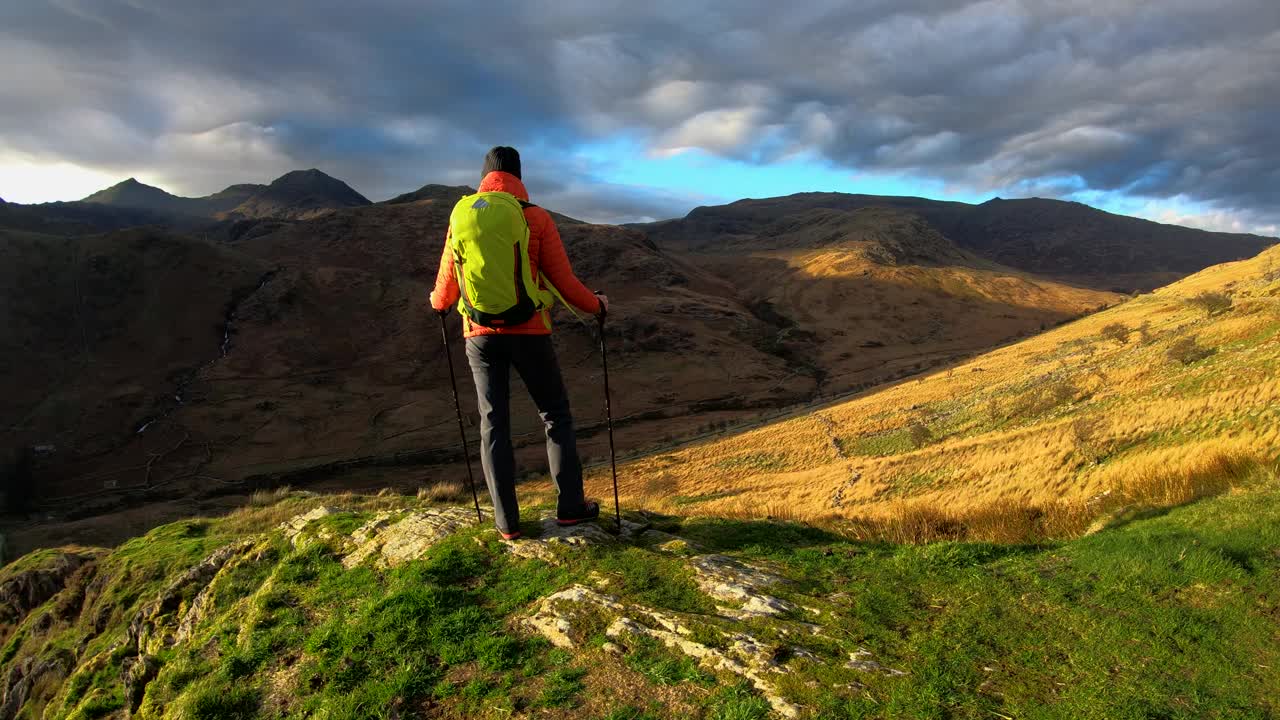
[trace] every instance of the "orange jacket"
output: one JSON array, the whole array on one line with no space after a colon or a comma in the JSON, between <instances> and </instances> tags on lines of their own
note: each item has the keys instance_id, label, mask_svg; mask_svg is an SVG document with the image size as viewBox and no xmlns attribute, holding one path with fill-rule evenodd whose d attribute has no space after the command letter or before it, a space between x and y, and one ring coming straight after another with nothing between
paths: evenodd
<instances>
[{"instance_id":1,"label":"orange jacket","mask_svg":"<svg viewBox=\"0 0 1280 720\"><path fill-rule=\"evenodd\" d=\"M573 272L557 228L549 213L541 207L532 206L523 210L530 229L529 256L532 275L541 286L541 272L566 300L585 313L598 314L600 310L599 299L580 282ZM435 284L430 301L434 310L441 311L455 305L459 298L459 290L447 234ZM510 334L535 335L550 334L550 310L541 310L527 322L517 326L496 328L474 325L463 314L464 336L469 337L492 334ZM494 171L485 176L479 187L479 192L499 191L508 193L527 202L529 198L527 190L520 179L506 172Z\"/></svg>"}]
</instances>

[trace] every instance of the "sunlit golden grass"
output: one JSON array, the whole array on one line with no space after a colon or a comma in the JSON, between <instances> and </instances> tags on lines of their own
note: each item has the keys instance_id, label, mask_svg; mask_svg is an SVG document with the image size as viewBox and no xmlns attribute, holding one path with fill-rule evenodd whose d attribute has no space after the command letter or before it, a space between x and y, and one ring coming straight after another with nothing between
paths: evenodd
<instances>
[{"instance_id":1,"label":"sunlit golden grass","mask_svg":"<svg viewBox=\"0 0 1280 720\"><path fill-rule=\"evenodd\" d=\"M1280 456L1280 311L1280 279L1266 270L1280 261L1280 248L1250 260L1216 266L1163 289L966 362L765 426L619 466L623 500L631 505L684 514L787 518L826 523L847 522L853 533L912 540L964 537L1007 540L1079 534L1110 507L1096 498L1130 497L1155 505L1177 504L1215 487L1219 476L1236 482L1240 467L1272 463ZM1185 364L1169 357L1168 347L1186 336L1212 351L1208 357ZM1212 316L1187 301L1206 291L1231 295L1232 309ZM608 476L597 471L590 478L590 489L607 488ZM1127 336L1116 331L1116 323L1132 331Z\"/></svg>"},{"instance_id":2,"label":"sunlit golden grass","mask_svg":"<svg viewBox=\"0 0 1280 720\"><path fill-rule=\"evenodd\" d=\"M470 498L470 491L461 481L444 481L425 485L417 490L416 496L418 500L426 502L456 502Z\"/></svg>"}]
</instances>

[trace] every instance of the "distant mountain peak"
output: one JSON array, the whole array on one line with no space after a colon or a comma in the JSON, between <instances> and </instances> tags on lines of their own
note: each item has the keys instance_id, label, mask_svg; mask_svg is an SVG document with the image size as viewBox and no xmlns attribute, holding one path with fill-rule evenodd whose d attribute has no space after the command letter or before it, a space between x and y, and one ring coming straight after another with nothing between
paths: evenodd
<instances>
[{"instance_id":1,"label":"distant mountain peak","mask_svg":"<svg viewBox=\"0 0 1280 720\"><path fill-rule=\"evenodd\" d=\"M290 171L272 181L270 185L274 186L282 184L301 182L331 182L345 184L341 181L316 168L310 168L310 169Z\"/></svg>"},{"instance_id":2,"label":"distant mountain peak","mask_svg":"<svg viewBox=\"0 0 1280 720\"><path fill-rule=\"evenodd\" d=\"M455 203L461 197L475 193L475 189L468 186L451 186L440 184L426 184L417 190L397 196L382 203L389 205L409 203L428 200L437 201L442 200Z\"/></svg>"},{"instance_id":3,"label":"distant mountain peak","mask_svg":"<svg viewBox=\"0 0 1280 720\"><path fill-rule=\"evenodd\" d=\"M135 178L131 177L110 187L92 194L83 199L84 202L167 211L176 210L175 204L180 203L182 199L167 192L163 189L140 182Z\"/></svg>"},{"instance_id":4,"label":"distant mountain peak","mask_svg":"<svg viewBox=\"0 0 1280 720\"><path fill-rule=\"evenodd\" d=\"M334 209L372 205L369 200L342 181L314 168L288 172L274 180L225 215L229 217L248 218L272 217L294 219L304 219L328 212Z\"/></svg>"}]
</instances>

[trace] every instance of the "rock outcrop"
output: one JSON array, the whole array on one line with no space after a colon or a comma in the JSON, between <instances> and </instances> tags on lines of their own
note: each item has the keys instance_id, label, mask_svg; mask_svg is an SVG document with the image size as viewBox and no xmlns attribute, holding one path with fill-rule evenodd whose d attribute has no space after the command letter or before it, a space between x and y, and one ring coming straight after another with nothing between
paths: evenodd
<instances>
[{"instance_id":1,"label":"rock outcrop","mask_svg":"<svg viewBox=\"0 0 1280 720\"><path fill-rule=\"evenodd\" d=\"M123 637L86 655L90 638L103 634L114 617L92 601L107 593L107 571L97 571L98 554L86 551L52 556L10 576L0 588L5 616L27 635L53 636L50 629L78 624L92 633L72 649L50 647L9 662L0 681L0 718L15 717L37 692L42 705L51 699L48 689L100 677L113 666L122 717L149 716L158 702L151 689L165 682L165 665L175 649L203 644L214 617L231 607L239 619L224 640L243 650L252 646L254 629L270 621L271 598L282 592L278 569L229 597L224 591L242 581L241 568L278 560L278 553L306 555L316 546L348 570L363 567L387 571L429 556L433 547L477 526L472 507L413 507L359 513L330 505L319 505L279 523L274 530L223 545L177 575L123 618ZM682 567L695 596L683 610L652 605L625 589L630 578L606 565L590 569L580 581L548 594L508 619L509 626L547 639L554 647L627 656L634 652L662 652L685 658L710 673L737 678L755 688L779 716L802 716L806 710L788 696L786 677L800 672L804 678L818 665L847 675L847 688L860 687L855 674L901 675L900 671L882 666L865 647L849 653L847 661L829 649L834 636L822 625L801 621L796 615L830 616L810 605L829 605L838 598L804 598L793 583L768 566L706 551L684 537L653 529L643 518L625 520L618 533L607 521L562 528L548 515L524 539L494 544L490 535L473 536L489 552L503 552L511 562L581 567L604 547L632 553L638 548L656 554L659 567Z\"/></svg>"}]
</instances>

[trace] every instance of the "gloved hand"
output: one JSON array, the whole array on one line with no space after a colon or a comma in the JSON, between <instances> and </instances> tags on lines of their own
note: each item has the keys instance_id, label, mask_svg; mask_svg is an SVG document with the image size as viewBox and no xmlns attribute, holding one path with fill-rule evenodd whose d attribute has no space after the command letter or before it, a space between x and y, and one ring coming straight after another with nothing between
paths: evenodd
<instances>
[{"instance_id":1,"label":"gloved hand","mask_svg":"<svg viewBox=\"0 0 1280 720\"><path fill-rule=\"evenodd\" d=\"M609 301L607 296L601 292L597 291L596 290L595 295L599 301L601 306L598 315L602 316L606 315L608 311Z\"/></svg>"}]
</instances>

